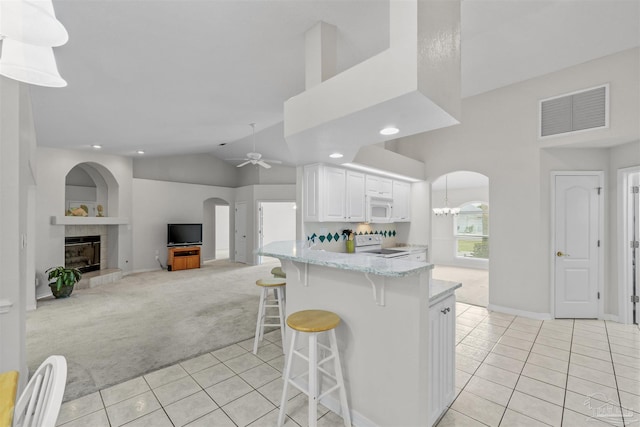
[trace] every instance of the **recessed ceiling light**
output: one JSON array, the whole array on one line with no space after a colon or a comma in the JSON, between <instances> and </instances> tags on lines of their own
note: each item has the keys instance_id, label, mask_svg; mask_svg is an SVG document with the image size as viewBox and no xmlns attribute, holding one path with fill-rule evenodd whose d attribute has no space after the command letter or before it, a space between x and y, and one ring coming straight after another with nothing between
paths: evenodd
<instances>
[{"instance_id":1,"label":"recessed ceiling light","mask_svg":"<svg viewBox=\"0 0 640 427\"><path fill-rule=\"evenodd\" d=\"M140 155L144 154L145 152L142 150L137 150L136 153Z\"/></svg>"},{"instance_id":2,"label":"recessed ceiling light","mask_svg":"<svg viewBox=\"0 0 640 427\"><path fill-rule=\"evenodd\" d=\"M386 127L386 128L381 129L379 133L382 135L387 135L385 136L397 134L399 131L399 129L394 127Z\"/></svg>"},{"instance_id":3,"label":"recessed ceiling light","mask_svg":"<svg viewBox=\"0 0 640 427\"><path fill-rule=\"evenodd\" d=\"M102 146L98 144L95 144L91 145L92 148L97 149L101 149L102 147Z\"/></svg>"},{"instance_id":4,"label":"recessed ceiling light","mask_svg":"<svg viewBox=\"0 0 640 427\"><path fill-rule=\"evenodd\" d=\"M331 158L337 159L338 158L342 158L344 154L336 152L331 154L328 156Z\"/></svg>"}]
</instances>

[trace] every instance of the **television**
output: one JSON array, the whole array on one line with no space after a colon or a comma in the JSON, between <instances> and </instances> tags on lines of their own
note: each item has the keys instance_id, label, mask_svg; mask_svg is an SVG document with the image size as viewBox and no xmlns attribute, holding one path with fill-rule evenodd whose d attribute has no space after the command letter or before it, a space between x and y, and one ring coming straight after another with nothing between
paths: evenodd
<instances>
[{"instance_id":1,"label":"television","mask_svg":"<svg viewBox=\"0 0 640 427\"><path fill-rule=\"evenodd\" d=\"M168 224L167 231L167 246L171 247L177 246L202 245L202 224Z\"/></svg>"}]
</instances>

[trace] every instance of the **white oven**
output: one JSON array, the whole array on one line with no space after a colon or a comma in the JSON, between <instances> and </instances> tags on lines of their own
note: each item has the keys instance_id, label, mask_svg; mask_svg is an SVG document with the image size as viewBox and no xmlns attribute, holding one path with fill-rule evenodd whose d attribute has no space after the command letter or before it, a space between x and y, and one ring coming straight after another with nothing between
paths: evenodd
<instances>
[{"instance_id":1,"label":"white oven","mask_svg":"<svg viewBox=\"0 0 640 427\"><path fill-rule=\"evenodd\" d=\"M366 221L370 223L387 223L391 222L392 206L392 199L366 196L367 201L366 206Z\"/></svg>"}]
</instances>

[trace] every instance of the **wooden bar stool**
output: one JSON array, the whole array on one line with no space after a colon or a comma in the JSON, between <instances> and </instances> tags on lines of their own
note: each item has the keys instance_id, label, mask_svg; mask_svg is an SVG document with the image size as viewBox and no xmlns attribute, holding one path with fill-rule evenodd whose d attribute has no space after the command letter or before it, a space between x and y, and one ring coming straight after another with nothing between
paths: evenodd
<instances>
[{"instance_id":1,"label":"wooden bar stool","mask_svg":"<svg viewBox=\"0 0 640 427\"><path fill-rule=\"evenodd\" d=\"M256 285L262 288L260 299L254 344L253 353L257 355L258 345L263 339L265 327L280 327L284 353L285 343L285 329L284 325L285 313L285 291L286 283L285 279L279 278L265 278L256 281ZM275 308L278 307L278 315L267 315L267 308ZM274 319L278 319L278 323L266 323L267 319ZM273 299L269 299L269 290L273 288L274 294Z\"/></svg>"},{"instance_id":2,"label":"wooden bar stool","mask_svg":"<svg viewBox=\"0 0 640 427\"><path fill-rule=\"evenodd\" d=\"M287 325L294 330L286 360L286 366L284 376L284 384L278 420L278 427L283 425L286 409L288 385L293 385L309 397L308 420L309 427L317 427L317 406L320 399L332 392L338 390L340 399L342 416L346 427L351 427L351 420L348 406L345 386L340 362L335 330L341 320L339 316L333 312L321 310L306 310L293 313L287 319ZM308 361L308 372L292 377L292 364L294 354ZM308 357L296 349L296 339L300 333L308 333ZM319 373L332 379L336 383L321 394L319 394L321 379ZM329 332L330 348L318 342L318 333ZM308 374L308 389L296 382L295 379ZM322 367L325 363L333 361L335 376ZM324 359L318 360L318 347L329 353Z\"/></svg>"}]
</instances>

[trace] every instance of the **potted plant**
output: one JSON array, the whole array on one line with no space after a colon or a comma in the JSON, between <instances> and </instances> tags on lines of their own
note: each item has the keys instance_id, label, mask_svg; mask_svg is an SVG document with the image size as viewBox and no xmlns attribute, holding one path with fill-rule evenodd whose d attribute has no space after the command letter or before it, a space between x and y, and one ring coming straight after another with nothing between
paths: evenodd
<instances>
[{"instance_id":1,"label":"potted plant","mask_svg":"<svg viewBox=\"0 0 640 427\"><path fill-rule=\"evenodd\" d=\"M66 268L62 266L57 266L46 270L45 274L48 274L49 286L55 298L63 298L67 297L72 293L74 286L82 277L82 273L76 268Z\"/></svg>"}]
</instances>

